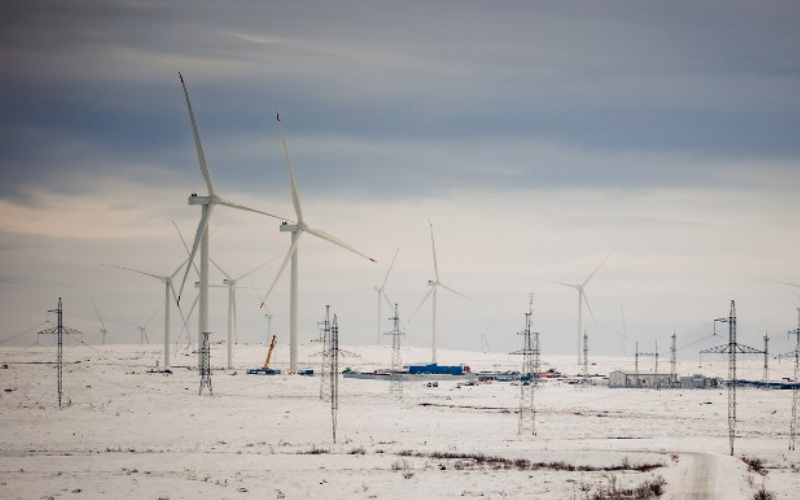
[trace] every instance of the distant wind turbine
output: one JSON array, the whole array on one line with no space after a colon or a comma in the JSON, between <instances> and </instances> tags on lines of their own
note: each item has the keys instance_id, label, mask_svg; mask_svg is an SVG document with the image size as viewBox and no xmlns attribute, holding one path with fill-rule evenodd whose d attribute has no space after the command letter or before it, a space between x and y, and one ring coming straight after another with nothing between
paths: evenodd
<instances>
[{"instance_id":1,"label":"distant wind turbine","mask_svg":"<svg viewBox=\"0 0 800 500\"><path fill-rule=\"evenodd\" d=\"M199 302L199 335L209 331L208 322L209 318L208 299L209 243L208 223L213 209L217 204L264 215L282 220L287 220L272 214L254 209L222 199L216 194L201 143L198 129L185 82L181 74L179 73L190 120L201 171L207 187L208 196L197 196L194 192L189 198L189 205L200 205L202 209L202 215L198 225L192 249L190 253L189 262L193 263L195 254L200 247L200 279ZM187 265L177 300L179 304L191 265Z\"/></svg>"},{"instance_id":2,"label":"distant wind turbine","mask_svg":"<svg viewBox=\"0 0 800 500\"><path fill-rule=\"evenodd\" d=\"M595 320L593 313L585 293L585 288L588 283L613 252L613 249L590 275L582 283L572 284L562 282L546 280L540 280L547 282L557 284L576 289L578 292L578 312L577 335L577 340L578 364L581 364L583 327L582 320L583 303L585 302L594 323Z\"/></svg>"},{"instance_id":3,"label":"distant wind turbine","mask_svg":"<svg viewBox=\"0 0 800 500\"><path fill-rule=\"evenodd\" d=\"M435 275L436 280L429 280L428 284L431 288L409 317L409 322L423 304L432 296L432 363L437 363L437 292L440 287L466 299L478 305L481 305L471 298L457 291L441 282L439 277L438 264L436 254L434 236L431 222L429 222L431 236L433 259Z\"/></svg>"},{"instance_id":4,"label":"distant wind turbine","mask_svg":"<svg viewBox=\"0 0 800 500\"><path fill-rule=\"evenodd\" d=\"M296 224L281 223L280 230L286 232L291 232L291 245L281 266L274 280L262 300L263 306L266 302L290 260L291 260L290 309L290 370L297 371L298 343L297 321L298 309L298 244L302 234L307 233L339 246L373 262L378 261L362 253L351 246L321 230L309 226L304 220L292 165L279 114L277 120L288 169L293 204L297 219Z\"/></svg>"},{"instance_id":5,"label":"distant wind turbine","mask_svg":"<svg viewBox=\"0 0 800 500\"><path fill-rule=\"evenodd\" d=\"M498 309L487 326L485 330L481 334L481 349L486 353L491 352L491 348L488 342L487 335L491 327L495 321L501 311L502 310Z\"/></svg>"},{"instance_id":6,"label":"distant wind turbine","mask_svg":"<svg viewBox=\"0 0 800 500\"><path fill-rule=\"evenodd\" d=\"M99 310L96 305L94 300L92 300L92 303L99 319L101 323L101 327L100 332L102 336L102 345L104 345L106 340L106 335L108 331L105 325L102 317L100 314Z\"/></svg>"},{"instance_id":7,"label":"distant wind turbine","mask_svg":"<svg viewBox=\"0 0 800 500\"><path fill-rule=\"evenodd\" d=\"M186 264L188 260L184 260L171 274L165 275L160 275L112 264L102 264L106 266L124 270L160 280L165 285L164 320L164 368L168 370L171 366L170 357L170 305L177 297L174 286L174 279L180 271ZM186 320L179 305L178 309L184 323Z\"/></svg>"},{"instance_id":8,"label":"distant wind turbine","mask_svg":"<svg viewBox=\"0 0 800 500\"><path fill-rule=\"evenodd\" d=\"M233 278L226 272L212 259L211 261L214 265L225 277L223 280L223 285L208 285L211 287L224 287L228 289L228 317L227 326L228 330L227 343L228 369L232 369L232 355L234 340L234 334L238 345L238 331L236 301L236 290L240 281L278 258L276 257L264 263L236 278Z\"/></svg>"},{"instance_id":9,"label":"distant wind turbine","mask_svg":"<svg viewBox=\"0 0 800 500\"><path fill-rule=\"evenodd\" d=\"M383 334L382 330L383 318L381 312L381 304L384 299L390 307L393 307L393 304L385 292L385 288L389 275L390 274L399 251L399 247L398 247L393 258L382 283L380 286L376 286L372 289L377 292L377 307L378 305L377 313L378 321L377 340L377 344L380 345Z\"/></svg>"},{"instance_id":10,"label":"distant wind turbine","mask_svg":"<svg viewBox=\"0 0 800 500\"><path fill-rule=\"evenodd\" d=\"M143 326L128 320L124 320L134 326L139 330L140 334L140 344L144 344L146 341L149 345L149 339L147 335L147 327L150 323L160 308L162 306L158 306L158 307Z\"/></svg>"}]
</instances>

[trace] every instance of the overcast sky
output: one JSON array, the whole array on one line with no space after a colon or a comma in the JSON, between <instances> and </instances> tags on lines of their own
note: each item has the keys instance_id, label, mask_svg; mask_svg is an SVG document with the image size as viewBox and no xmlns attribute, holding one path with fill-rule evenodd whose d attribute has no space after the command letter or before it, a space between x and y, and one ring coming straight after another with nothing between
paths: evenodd
<instances>
[{"instance_id":1,"label":"overcast sky","mask_svg":"<svg viewBox=\"0 0 800 500\"><path fill-rule=\"evenodd\" d=\"M665 357L674 331L680 347L711 335L714 318L728 315L731 300L737 300L739 341L758 347L768 331L776 354L793 348L785 332L797 326L798 289L768 281L800 283L798 216L800 212L800 7L795 1L547 2L532 1L338 2L176 2L133 0L122 2L13 1L0 4L0 341L34 330L4 344L31 345L39 325L62 296L67 325L84 331L88 342L99 342L100 323L92 305L94 299L114 342L139 342L135 324L146 323L152 343L163 339L163 286L156 280L101 265L109 263L157 274L171 274L186 256L171 221L192 239L201 210L186 203L189 193L205 194L178 72L186 79L216 190L222 197L291 219L295 218L275 114L280 110L306 220L378 260L377 265L307 234L300 245L300 338L311 340L328 303L338 318L343 343L376 343L378 327L375 286L383 281L396 248L401 248L385 290L399 306L408 345L430 346L431 307L425 303L408 323L434 276L428 220L433 223L441 282L480 302L480 307L443 289L439 294L440 347L478 349L483 331L495 351L518 349L530 293L534 293L534 328L540 332L543 352L566 354L576 351L577 291L544 280L580 283L612 252L586 289L595 321L583 313L592 354L622 354L622 333L627 332L627 355L638 339L641 350L653 351L656 338ZM290 243L277 220L220 207L212 218L211 257L234 278L278 256L244 281L262 289L270 284ZM239 342L266 341L266 321L253 290L238 293ZM288 342L288 272L268 302L279 342ZM211 291L211 327L215 340L226 337L227 294L221 289ZM708 339L679 353L687 358L726 339ZM381 331L390 330L388 306L383 305ZM173 337L181 328L173 307ZM219 284L224 276L214 268L211 281Z\"/></svg>"}]
</instances>

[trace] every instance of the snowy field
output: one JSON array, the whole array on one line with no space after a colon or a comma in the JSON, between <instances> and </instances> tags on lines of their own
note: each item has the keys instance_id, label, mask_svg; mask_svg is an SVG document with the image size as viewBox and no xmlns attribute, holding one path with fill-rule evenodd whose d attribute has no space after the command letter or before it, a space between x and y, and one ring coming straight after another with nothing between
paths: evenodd
<instances>
[{"instance_id":1,"label":"snowy field","mask_svg":"<svg viewBox=\"0 0 800 500\"><path fill-rule=\"evenodd\" d=\"M236 346L233 371L222 369L226 346L212 346L213 394L200 395L195 356L185 346L175 352L172 375L151 372L163 355L159 346L71 345L64 351L63 408L57 409L56 348L38 345L27 348L0 348L0 498L52 499L111 498L157 499L210 498L220 499L487 498L591 499L600 493L664 481L662 498L750 499L762 485L780 499L799 498L800 451L788 451L792 391L738 389L736 457L729 456L726 390L670 390L582 388L554 381L535 388L537 436L517 434L520 386L499 382L462 387L449 381L432 388L421 382L405 382L402 400L391 396L386 381L340 379L337 442L332 442L331 403L320 401L320 377L246 375L246 368L261 366L267 350L264 345ZM440 350L439 364L468 364L474 369L517 369L521 358L503 354ZM351 346L343 348L359 356L341 359L340 368L373 369L390 365L390 348ZM716 377L728 373L722 355L711 363L679 365L679 374L703 372ZM589 371L604 374L617 368L631 369L632 359L597 358ZM577 373L573 358L542 356L542 366ZM404 363L428 361L429 350L411 347L403 350ZM272 366L286 370L287 346L278 345ZM299 360L317 364L312 345L303 345ZM766 474L753 472L741 458L762 460ZM760 361L753 359L741 371L758 373ZM669 373L668 355L660 370ZM785 360L779 369L791 371Z\"/></svg>"}]
</instances>

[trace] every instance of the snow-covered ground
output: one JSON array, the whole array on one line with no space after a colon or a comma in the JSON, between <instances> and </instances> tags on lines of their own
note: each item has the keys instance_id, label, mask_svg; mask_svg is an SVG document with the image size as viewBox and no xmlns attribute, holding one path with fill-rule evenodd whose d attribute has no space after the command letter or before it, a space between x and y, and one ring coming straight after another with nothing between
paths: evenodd
<instances>
[{"instance_id":1,"label":"snow-covered ground","mask_svg":"<svg viewBox=\"0 0 800 500\"><path fill-rule=\"evenodd\" d=\"M604 488L637 486L663 476L665 498L750 499L762 483L780 499L798 498L800 451L788 451L792 391L738 389L736 457L729 456L727 390L671 390L584 388L551 381L535 389L537 435L517 435L520 386L504 382L461 387L455 382L440 382L436 388L419 382L404 383L402 400L391 396L386 381L340 379L337 442L332 442L331 404L320 400L320 377L246 375L246 368L262 366L266 350L264 345L236 346L233 371L220 368L227 355L225 345L212 346L213 394L200 394L195 355L185 348L176 349L172 374L150 373L163 355L157 346L71 346L64 351L64 407L57 409L55 347L0 348L0 498L231 498L510 498L585 499ZM521 358L502 354L439 350L439 364L469 364L473 370L518 368ZM343 346L355 355L340 360L340 368L372 369L389 366L392 355L388 347ZM711 363L679 365L678 373L723 376L727 371L722 355ZM632 359L597 358L589 372L604 374L618 368L631 369ZM577 373L573 358L542 356L542 366ZM403 348L404 363L428 361L428 349ZM761 459L766 466L766 477L749 470L742 457ZM286 370L287 347L279 345L272 366ZM650 471L606 470L621 465L659 464ZM303 345L299 359L315 364L314 345ZM743 362L742 372L759 373L759 361ZM473 458L482 455L489 459L479 463ZM568 470L572 466L594 470Z\"/></svg>"}]
</instances>

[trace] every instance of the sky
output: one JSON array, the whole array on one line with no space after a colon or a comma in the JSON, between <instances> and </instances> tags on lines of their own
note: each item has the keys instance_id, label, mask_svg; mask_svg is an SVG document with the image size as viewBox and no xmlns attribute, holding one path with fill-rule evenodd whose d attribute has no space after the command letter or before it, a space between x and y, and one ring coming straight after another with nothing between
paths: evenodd
<instances>
[{"instance_id":1,"label":"sky","mask_svg":"<svg viewBox=\"0 0 800 500\"><path fill-rule=\"evenodd\" d=\"M585 288L591 309L583 312L591 355L611 355L658 349L666 355L674 332L682 359L728 340L708 337L736 300L738 341L759 348L766 332L776 354L794 348L786 332L798 326L799 289L773 282L800 283L797 253L800 175L800 7L796 2L702 1L648 2L596 1L271 2L34 1L0 4L0 343L31 346L62 296L67 326L83 331L85 342L99 343L102 316L109 342L136 343L145 322L150 342L163 342L164 284L104 263L162 275L174 273L187 255L175 227L191 242L201 213L187 196L206 193L178 73L186 80L215 189L224 198L295 221L287 169L275 116L280 111L306 223L329 233L377 260L377 264L306 234L300 242L300 339L314 339L327 304L337 316L342 343L370 344L392 328L386 303L378 317L377 292L399 247L385 290L398 307L407 345L430 346L431 301L420 304L434 275L430 224L434 234L440 281L473 301L440 289L437 324L440 347L480 350L484 334L493 351L516 351L533 293L533 328L540 333L542 353L577 354L577 290L549 282L582 283L608 257ZM233 278L269 262L242 281L263 290L271 284L290 243L276 219L219 206L212 216L211 258ZM243 287L237 294L238 342L266 342L269 326L256 292ZM267 303L278 342L288 342L288 273L283 275ZM227 292L213 288L210 309L212 340L227 336ZM171 307L173 339L182 328L176 307ZM212 267L211 283L221 284L224 274ZM188 324L196 336L196 312Z\"/></svg>"}]
</instances>

